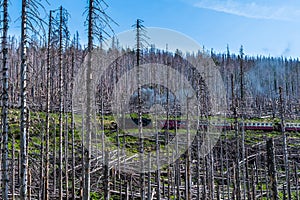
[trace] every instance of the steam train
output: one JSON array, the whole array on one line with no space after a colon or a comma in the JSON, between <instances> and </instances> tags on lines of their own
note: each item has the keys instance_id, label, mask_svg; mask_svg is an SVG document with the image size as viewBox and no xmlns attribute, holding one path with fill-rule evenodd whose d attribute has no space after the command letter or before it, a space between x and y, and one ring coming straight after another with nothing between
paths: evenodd
<instances>
[{"instance_id":1,"label":"steam train","mask_svg":"<svg viewBox=\"0 0 300 200\"><path fill-rule=\"evenodd\" d=\"M243 124L239 122L238 126L239 128L243 127L245 129L243 130L264 131L268 132L275 131L281 131L282 127L280 123L264 122L244 122ZM199 126L200 129L207 130L208 127L213 127L219 130L234 130L235 128L235 124L233 123L215 121L211 122L200 121ZM167 129L171 130L178 129L182 129L187 128L187 122L184 120L169 120L165 121L162 121L163 129ZM300 132L300 123L292 123L288 122L284 124L284 130L287 132Z\"/></svg>"}]
</instances>

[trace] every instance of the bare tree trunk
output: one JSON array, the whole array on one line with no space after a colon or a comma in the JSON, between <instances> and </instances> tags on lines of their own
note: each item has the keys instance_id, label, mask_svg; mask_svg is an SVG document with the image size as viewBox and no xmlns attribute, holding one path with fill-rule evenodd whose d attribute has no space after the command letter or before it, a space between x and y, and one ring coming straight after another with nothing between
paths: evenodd
<instances>
[{"instance_id":1,"label":"bare tree trunk","mask_svg":"<svg viewBox=\"0 0 300 200\"><path fill-rule=\"evenodd\" d=\"M148 184L147 199L151 200L149 199L151 199L152 192L151 187L151 156L149 152L148 157Z\"/></svg>"},{"instance_id":2,"label":"bare tree trunk","mask_svg":"<svg viewBox=\"0 0 300 200\"><path fill-rule=\"evenodd\" d=\"M21 181L20 194L21 200L26 200L27 198L27 173L28 167L27 163L28 158L27 151L27 140L26 142L27 134L26 130L27 122L27 111L28 113L27 104L27 38L27 14L26 12L27 2L26 0L22 0L22 9L21 36L21 105L20 134L20 138L21 142L20 142L21 164Z\"/></svg>"},{"instance_id":3,"label":"bare tree trunk","mask_svg":"<svg viewBox=\"0 0 300 200\"><path fill-rule=\"evenodd\" d=\"M244 92L244 74L243 59L243 55L244 55L243 51L243 47L241 46L240 50L240 54L239 59L240 57L240 90L241 94L240 98L241 122L241 127L242 139L241 143L242 147L242 158L240 158L244 161L245 159L245 131L244 127L245 109ZM243 199L246 199L246 182L245 177L246 175L245 162L242 162L243 163L242 168L242 172L243 190Z\"/></svg>"},{"instance_id":4,"label":"bare tree trunk","mask_svg":"<svg viewBox=\"0 0 300 200\"><path fill-rule=\"evenodd\" d=\"M8 92L8 71L7 58L8 52L7 43L8 21L8 2L9 1L5 0L1 3L3 3L3 17L2 38L2 71L3 77L2 75L3 80L2 91L2 141L3 145L2 154L2 197L4 200L8 199L8 185L9 181L8 172L8 103L9 99Z\"/></svg>"},{"instance_id":5,"label":"bare tree trunk","mask_svg":"<svg viewBox=\"0 0 300 200\"><path fill-rule=\"evenodd\" d=\"M46 139L46 145L45 149L46 153L45 166L45 184L44 182L45 187L44 192L45 190L45 194L44 196L45 200L48 200L49 198L49 153L49 133L50 125L49 121L50 103L50 51L51 41L52 21L52 12L54 11L50 11L49 22L48 38L47 51L47 62L46 81L46 126L46 136L45 141Z\"/></svg>"},{"instance_id":6,"label":"bare tree trunk","mask_svg":"<svg viewBox=\"0 0 300 200\"><path fill-rule=\"evenodd\" d=\"M262 155L259 155L259 159L257 163L257 169L256 167L257 172L256 177L257 175L258 182L256 183L261 183L263 182L263 178L262 169L263 164L261 160L262 159ZM263 189L262 185L260 185L259 190L261 196L263 196ZM259 148L258 152L261 152L261 146L259 146L259 147L258 150Z\"/></svg>"},{"instance_id":7,"label":"bare tree trunk","mask_svg":"<svg viewBox=\"0 0 300 200\"><path fill-rule=\"evenodd\" d=\"M236 186L237 185L236 182L236 170L235 163L233 163L233 191L231 197L232 199L236 200L236 195L237 191Z\"/></svg>"},{"instance_id":8,"label":"bare tree trunk","mask_svg":"<svg viewBox=\"0 0 300 200\"><path fill-rule=\"evenodd\" d=\"M75 164L75 136L74 127L75 129L74 122L74 116L73 105L73 101L71 98L71 131L72 153L72 179L72 191L71 193L72 199L75 199ZM72 77L71 84L71 88L70 88L73 93L74 72L75 58L75 51L73 48L72 55L72 67L71 71Z\"/></svg>"},{"instance_id":9,"label":"bare tree trunk","mask_svg":"<svg viewBox=\"0 0 300 200\"><path fill-rule=\"evenodd\" d=\"M284 183L283 187L282 191L283 190L282 194L283 192L283 200L284 200L288 199L286 197L286 185Z\"/></svg>"},{"instance_id":10,"label":"bare tree trunk","mask_svg":"<svg viewBox=\"0 0 300 200\"><path fill-rule=\"evenodd\" d=\"M203 188L202 195L202 199L207 200L207 188L209 184L208 181L208 170L209 172L208 165L207 156L205 156L203 160L204 160L203 165Z\"/></svg>"},{"instance_id":11,"label":"bare tree trunk","mask_svg":"<svg viewBox=\"0 0 300 200\"><path fill-rule=\"evenodd\" d=\"M269 138L271 139L267 140L267 160L268 172L271 188L271 198L272 200L276 200L278 199L277 182L276 165L275 160L275 156L274 143L273 138Z\"/></svg>"},{"instance_id":12,"label":"bare tree trunk","mask_svg":"<svg viewBox=\"0 0 300 200\"><path fill-rule=\"evenodd\" d=\"M299 185L298 174L298 169L297 164L298 163L294 162L294 169L296 184L295 182L296 192L296 200L299 200L300 196L299 198L299 188L298 190Z\"/></svg>"},{"instance_id":13,"label":"bare tree trunk","mask_svg":"<svg viewBox=\"0 0 300 200\"><path fill-rule=\"evenodd\" d=\"M82 156L81 160L82 170L83 168L82 172L82 176L80 182L80 198L83 198L84 193L85 181L85 173L84 169L85 165L85 154L84 137L84 131L85 127L84 122L84 113L82 108L82 123L81 138L82 138L81 143L81 158Z\"/></svg>"},{"instance_id":14,"label":"bare tree trunk","mask_svg":"<svg viewBox=\"0 0 300 200\"><path fill-rule=\"evenodd\" d=\"M221 184L222 190L220 194L220 197L221 195L222 199L225 199L225 192L224 185L225 187L224 174L224 162L223 158L224 154L223 147L223 139L220 139L220 156L219 154L220 158L219 156L220 164L220 173L222 174L220 174L222 181L221 179ZM218 184L219 189L220 188L220 184Z\"/></svg>"},{"instance_id":15,"label":"bare tree trunk","mask_svg":"<svg viewBox=\"0 0 300 200\"><path fill-rule=\"evenodd\" d=\"M227 132L225 132L225 137L226 151L225 155L226 163L226 169L227 171L226 175L227 187L227 199L229 200L230 198L230 184L229 184L231 180L230 179L230 174L229 163L229 159L228 152L229 154L229 149L227 141Z\"/></svg>"},{"instance_id":16,"label":"bare tree trunk","mask_svg":"<svg viewBox=\"0 0 300 200\"><path fill-rule=\"evenodd\" d=\"M65 54L65 58L68 62L69 63L65 64L64 71L64 91L65 89L64 96L64 100L65 126L65 132L64 136L65 146L65 153L64 151L65 157L65 180L66 196L65 194L66 199L69 199L69 151L69 115L70 109L69 111L70 101L70 97L72 93L69 92L71 88L69 88L69 84L71 80L70 77L70 72L69 61L71 56L71 60L72 58L72 47L69 47L69 39L67 35L65 43L65 48L69 49L68 50ZM70 57L69 58L69 54L71 54ZM72 67L72 62L71 65Z\"/></svg>"},{"instance_id":17,"label":"bare tree trunk","mask_svg":"<svg viewBox=\"0 0 300 200\"><path fill-rule=\"evenodd\" d=\"M41 121L42 125L41 136L40 153L40 172L39 189L39 198L42 199L43 199L44 191L43 192L44 188L44 183L43 185L44 179L44 122L43 120Z\"/></svg>"},{"instance_id":18,"label":"bare tree trunk","mask_svg":"<svg viewBox=\"0 0 300 200\"><path fill-rule=\"evenodd\" d=\"M141 200L145 200L145 182L144 163L144 144L143 133L142 114L142 95L141 91L140 72L140 68L139 70L140 64L141 42L141 35L140 31L142 30L142 21L138 19L135 24L136 28L136 43L137 47L136 54L137 73L138 93L138 120L139 140L139 149L140 175L139 179L140 183L140 190Z\"/></svg>"},{"instance_id":19,"label":"bare tree trunk","mask_svg":"<svg viewBox=\"0 0 300 200\"><path fill-rule=\"evenodd\" d=\"M156 135L155 139L156 157L156 163L157 171L155 172L156 188L156 198L159 199L161 198L160 191L161 186L160 181L160 163L160 149L158 129L157 109L155 106L155 131ZM157 92L154 92L154 99L156 99L156 96Z\"/></svg>"},{"instance_id":20,"label":"bare tree trunk","mask_svg":"<svg viewBox=\"0 0 300 200\"><path fill-rule=\"evenodd\" d=\"M104 153L104 169L103 184L104 182L104 200L108 200L110 199L109 190L109 153L110 152L106 151L102 153Z\"/></svg>"},{"instance_id":21,"label":"bare tree trunk","mask_svg":"<svg viewBox=\"0 0 300 200\"><path fill-rule=\"evenodd\" d=\"M235 170L235 183L236 195L236 199L239 200L241 199L240 182L240 167L239 163L240 159L240 150L239 137L237 112L237 107L236 98L234 92L234 84L233 75L231 75L231 79L232 95L232 103L234 115L235 120L234 125L235 123L235 130L236 148L235 165L236 169Z\"/></svg>"},{"instance_id":22,"label":"bare tree trunk","mask_svg":"<svg viewBox=\"0 0 300 200\"><path fill-rule=\"evenodd\" d=\"M63 49L62 45L63 29L62 31L63 15L63 10L61 5L60 9L60 13L59 30L59 199L62 200L63 198L63 172L63 125L63 78L62 67L63 69L62 57L62 53Z\"/></svg>"},{"instance_id":23,"label":"bare tree trunk","mask_svg":"<svg viewBox=\"0 0 300 200\"><path fill-rule=\"evenodd\" d=\"M53 152L53 191L54 195L56 195L57 183L57 165L56 167L57 159L57 155L56 151L57 147L56 138L56 122L54 118L53 123L54 125L53 130L54 128L53 133L53 145L54 143Z\"/></svg>"},{"instance_id":24,"label":"bare tree trunk","mask_svg":"<svg viewBox=\"0 0 300 200\"><path fill-rule=\"evenodd\" d=\"M215 183L214 176L214 162L213 151L209 154L210 162L209 160L210 164L210 183L211 199L215 199L215 185L214 181ZM211 146L211 142L209 145ZM210 147L211 149L213 148L211 147Z\"/></svg>"},{"instance_id":25,"label":"bare tree trunk","mask_svg":"<svg viewBox=\"0 0 300 200\"><path fill-rule=\"evenodd\" d=\"M252 200L256 200L256 185L255 176L254 178L255 174L255 169L252 168L251 178L252 186Z\"/></svg>"},{"instance_id":26,"label":"bare tree trunk","mask_svg":"<svg viewBox=\"0 0 300 200\"><path fill-rule=\"evenodd\" d=\"M197 168L196 166L197 172L197 198L200 199L201 195L200 191L201 187L200 188L201 184L201 176L200 171L201 173L201 167L200 162L201 158L200 149L201 151L200 135L200 131L201 131L203 130L199 130L197 133L196 137L197 141ZM198 121L199 119L199 114L198 116ZM198 123L199 125L199 120Z\"/></svg>"},{"instance_id":27,"label":"bare tree trunk","mask_svg":"<svg viewBox=\"0 0 300 200\"><path fill-rule=\"evenodd\" d=\"M280 110L281 124L281 128L283 143L283 154L284 158L285 176L285 183L287 186L288 199L290 200L292 198L291 195L291 187L290 180L289 163L288 156L287 141L287 137L285 132L284 115L284 109L283 94L282 87L279 87L280 101Z\"/></svg>"},{"instance_id":28,"label":"bare tree trunk","mask_svg":"<svg viewBox=\"0 0 300 200\"><path fill-rule=\"evenodd\" d=\"M27 196L28 194L27 198L28 196L28 200L31 200L31 186L32 178L31 171L32 170L28 169L28 183L27 188L28 186L27 190L28 190Z\"/></svg>"},{"instance_id":29,"label":"bare tree trunk","mask_svg":"<svg viewBox=\"0 0 300 200\"><path fill-rule=\"evenodd\" d=\"M11 162L12 169L11 167L12 173L11 184L11 188L12 200L16 199L15 198L15 136L13 133L12 138L12 164Z\"/></svg>"},{"instance_id":30,"label":"bare tree trunk","mask_svg":"<svg viewBox=\"0 0 300 200\"><path fill-rule=\"evenodd\" d=\"M91 98L91 91L92 93L91 86L92 86L91 81L92 76L91 78L92 73L91 64L93 44L93 24L94 16L93 18L94 6L94 0L89 0L88 22L88 61L86 75L86 89L87 93L86 106L86 129L85 142L86 148L84 154L84 178L83 199L86 200L90 199L90 170L91 150Z\"/></svg>"},{"instance_id":31,"label":"bare tree trunk","mask_svg":"<svg viewBox=\"0 0 300 200\"><path fill-rule=\"evenodd\" d=\"M249 165L248 154L248 150L247 148L246 155L246 160L245 169L247 185L246 184L247 194L247 199L250 199L251 197L250 184L249 169Z\"/></svg>"},{"instance_id":32,"label":"bare tree trunk","mask_svg":"<svg viewBox=\"0 0 300 200\"><path fill-rule=\"evenodd\" d=\"M67 102L68 94L68 85L67 87L68 80L66 74L64 73L65 86L64 103L65 107L64 105L65 124L64 135L64 156L65 170L64 168L65 174L65 198L68 199L69 199L69 193L68 189L69 185L68 181L68 161L69 155L68 157L69 149L68 151L69 145L68 147L69 142L68 135L69 130L68 127L68 106ZM67 73L68 75L68 71L67 69Z\"/></svg>"},{"instance_id":33,"label":"bare tree trunk","mask_svg":"<svg viewBox=\"0 0 300 200\"><path fill-rule=\"evenodd\" d=\"M264 171L263 173L264 175L264 180L266 184L266 195L267 199L270 199L269 185L268 172L268 167L265 163L264 165L263 167ZM267 161L267 156L265 153L264 158L265 162Z\"/></svg>"},{"instance_id":34,"label":"bare tree trunk","mask_svg":"<svg viewBox=\"0 0 300 200\"><path fill-rule=\"evenodd\" d=\"M187 127L187 136L186 134L187 139L187 143L186 160L185 159L186 163L186 178L185 183L186 189L185 187L186 193L186 198L187 200L191 200L191 169L190 165L191 161L191 151L189 146L190 142L190 130L189 113L189 98L191 97L186 96L187 110L187 117L186 121Z\"/></svg>"}]
</instances>

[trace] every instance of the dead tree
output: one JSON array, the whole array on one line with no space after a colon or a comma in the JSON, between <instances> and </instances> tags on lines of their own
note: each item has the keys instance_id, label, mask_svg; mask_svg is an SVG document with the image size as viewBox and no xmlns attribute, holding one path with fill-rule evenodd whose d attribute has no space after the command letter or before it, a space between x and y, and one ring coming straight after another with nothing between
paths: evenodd
<instances>
[{"instance_id":1,"label":"dead tree","mask_svg":"<svg viewBox=\"0 0 300 200\"><path fill-rule=\"evenodd\" d=\"M287 140L287 136L285 132L284 115L284 107L283 94L282 87L279 87L280 103L280 111L281 125L281 129L283 144L283 155L284 159L285 177L285 183L287 187L288 200L289 199L291 199L291 185L290 180L289 163L288 157Z\"/></svg>"},{"instance_id":2,"label":"dead tree","mask_svg":"<svg viewBox=\"0 0 300 200\"><path fill-rule=\"evenodd\" d=\"M21 132L20 130L21 136L21 143L20 147L21 159L21 177L20 198L26 200L27 198L27 172L28 168L27 163L27 158L28 160L26 148L27 144L26 140L27 134L26 130L27 104L26 84L27 76L27 8L26 10L27 4L28 4L26 0L22 0L22 11L21 44L21 121Z\"/></svg>"},{"instance_id":3,"label":"dead tree","mask_svg":"<svg viewBox=\"0 0 300 200\"><path fill-rule=\"evenodd\" d=\"M63 117L64 105L64 94L63 96L64 91L63 72L63 56L64 48L66 48L63 44L64 40L68 40L69 38L69 34L67 26L68 18L69 15L67 11L61 6L59 9L58 20L58 31L59 47L58 52L59 64L58 62L59 68L59 199L63 199Z\"/></svg>"},{"instance_id":4,"label":"dead tree","mask_svg":"<svg viewBox=\"0 0 300 200\"><path fill-rule=\"evenodd\" d=\"M2 6L3 6L2 37L2 75L3 73L2 80L3 78L2 87L2 145L3 143L2 152L2 199L6 200L7 198L8 200L8 184L9 180L8 173L8 99L9 101L8 93L9 95L8 86L8 67L7 63L8 49L7 37L8 31L8 1L4 0Z\"/></svg>"},{"instance_id":5,"label":"dead tree","mask_svg":"<svg viewBox=\"0 0 300 200\"><path fill-rule=\"evenodd\" d=\"M102 0L89 0L88 5L87 15L88 37L88 45L87 50L88 56L86 72L86 88L87 94L86 101L85 120L86 130L85 141L84 158L83 156L84 162L84 180L83 195L83 199L90 199L90 176L91 144L91 130L92 132L91 122L92 118L91 117L92 113L91 106L92 101L91 96L92 92L92 62L91 64L92 57L92 53L94 42L93 43L94 37L100 40L100 44L103 39L102 35L103 31L109 37L109 32L104 31L104 27L108 27L109 31L113 32L109 22L116 23L105 13L105 9L109 6Z\"/></svg>"},{"instance_id":6,"label":"dead tree","mask_svg":"<svg viewBox=\"0 0 300 200\"><path fill-rule=\"evenodd\" d=\"M20 92L21 100L20 131L20 143L21 165L21 171L20 196L22 200L27 198L27 178L28 164L27 139L27 117L28 113L27 98L27 70L28 72L27 65L28 61L27 54L27 50L29 35L29 31L33 32L37 35L44 31L43 26L43 22L40 17L38 10L42 5L39 0L22 0L21 25L21 67L20 74L21 82L20 80L21 90Z\"/></svg>"},{"instance_id":7,"label":"dead tree","mask_svg":"<svg viewBox=\"0 0 300 200\"><path fill-rule=\"evenodd\" d=\"M13 133L12 138L12 161L11 165L12 167L11 171L12 169L12 175L11 173L12 178L11 179L11 195L12 193L11 199L14 200L15 198L15 172L16 172L15 165L15 136Z\"/></svg>"},{"instance_id":8,"label":"dead tree","mask_svg":"<svg viewBox=\"0 0 300 200\"><path fill-rule=\"evenodd\" d=\"M240 63L240 103L241 115L240 113L241 119L241 127L242 137L241 141L242 149L242 159L244 162L245 158L245 133L244 126L245 110L246 103L245 105L244 79L244 65L243 58L244 54L243 50L243 46L241 46L240 51L240 55L238 56ZM246 199L246 191L245 193L246 187L246 182L245 178L246 174L245 164L243 161L242 170L243 188L243 198Z\"/></svg>"},{"instance_id":9,"label":"dead tree","mask_svg":"<svg viewBox=\"0 0 300 200\"><path fill-rule=\"evenodd\" d=\"M276 167L275 158L274 143L273 138L271 138L267 140L267 160L268 172L271 188L271 199L273 200L277 200L278 198L277 182L277 178Z\"/></svg>"},{"instance_id":10,"label":"dead tree","mask_svg":"<svg viewBox=\"0 0 300 200\"><path fill-rule=\"evenodd\" d=\"M236 144L236 148L235 167L235 191L236 199L239 200L241 199L240 182L240 164L239 166L240 158L240 149L239 138L240 140L238 128L237 111L237 102L234 91L234 83L233 74L231 74L232 100L232 106L234 118L235 119L234 124Z\"/></svg>"},{"instance_id":11,"label":"dead tree","mask_svg":"<svg viewBox=\"0 0 300 200\"><path fill-rule=\"evenodd\" d=\"M138 19L136 22L136 43L137 47L136 52L136 63L138 70L137 78L138 84L138 122L139 138L139 142L140 168L140 192L141 198L142 200L145 199L145 190L144 192L145 186L144 167L144 146L143 135L142 128L143 130L142 121L142 113L141 106L142 102L141 91L141 83L139 73L140 73L139 69L140 65L141 47L141 31L143 27L141 23L144 21Z\"/></svg>"},{"instance_id":12,"label":"dead tree","mask_svg":"<svg viewBox=\"0 0 300 200\"><path fill-rule=\"evenodd\" d=\"M59 84L59 199L62 200L63 196L63 170L63 157L62 153L63 149L63 140L62 136L63 132L63 79L62 75L63 61L62 56L63 52L63 29L62 31L63 23L63 10L62 5L59 10L59 36Z\"/></svg>"},{"instance_id":13,"label":"dead tree","mask_svg":"<svg viewBox=\"0 0 300 200\"><path fill-rule=\"evenodd\" d=\"M73 100L71 100L71 131L72 155L71 157L72 161L72 174L71 178L72 182L72 188L71 193L72 199L75 199L75 161L75 132L74 127L75 129L74 121L73 102ZM72 61L71 74L71 83L70 88L71 92L73 92L74 82L74 77L75 59L75 51L78 50L78 32L77 34L77 41L74 37L74 44L76 42L72 48L71 50L72 52L72 58L71 63ZM77 47L74 46L77 45Z\"/></svg>"},{"instance_id":14,"label":"dead tree","mask_svg":"<svg viewBox=\"0 0 300 200\"><path fill-rule=\"evenodd\" d=\"M47 52L47 62L46 81L46 127L46 147L45 152L46 150L45 169L45 175L44 188L45 186L44 192L44 196L45 200L48 200L49 198L49 152L50 151L49 147L49 143L50 121L49 117L50 107L50 70L51 66L50 58L50 54L52 31L52 15L53 11L50 11L48 28L48 33Z\"/></svg>"}]
</instances>

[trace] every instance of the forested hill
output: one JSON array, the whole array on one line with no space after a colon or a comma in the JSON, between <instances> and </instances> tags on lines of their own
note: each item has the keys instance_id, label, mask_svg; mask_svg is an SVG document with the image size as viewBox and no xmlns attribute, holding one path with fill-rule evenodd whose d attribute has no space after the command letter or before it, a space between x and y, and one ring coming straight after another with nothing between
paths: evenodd
<instances>
[{"instance_id":1,"label":"forested hill","mask_svg":"<svg viewBox=\"0 0 300 200\"><path fill-rule=\"evenodd\" d=\"M250 108L253 115L278 114L277 103L279 96L279 92L278 88L282 86L285 101L289 117L295 116L298 111L300 91L299 92L300 81L299 77L300 69L300 64L298 59L279 57L272 57L260 56L254 57L245 55L242 48L239 55L233 54L227 48L227 53L218 53L211 51L200 50L196 53L186 53L176 52L191 60L200 59L202 54L212 58L215 64L220 71L224 82L229 102L231 98L231 76L233 75L235 92L239 97L242 86L245 95L246 105ZM45 110L46 94L46 88L47 54L49 49L50 59L50 74L51 78L50 85L51 94L50 105L50 110L58 110L59 102L57 98L59 90L59 46L58 41L54 37L49 46L44 45L42 41L35 39L30 40L30 45L28 49L28 94L29 106L34 110ZM86 51L79 42L78 36L74 36L72 40L68 39L62 47L63 61L63 83L65 90L71 87L72 74L74 77L84 61L86 55ZM20 42L14 37L9 37L8 42L8 51L9 79L9 101L11 106L20 107L20 57ZM133 50L119 48L114 42L108 50L104 50L105 54L114 57ZM158 54L163 54L165 50L156 50ZM66 94L70 99L71 93ZM150 49L146 49L145 52L150 51Z\"/></svg>"}]
</instances>

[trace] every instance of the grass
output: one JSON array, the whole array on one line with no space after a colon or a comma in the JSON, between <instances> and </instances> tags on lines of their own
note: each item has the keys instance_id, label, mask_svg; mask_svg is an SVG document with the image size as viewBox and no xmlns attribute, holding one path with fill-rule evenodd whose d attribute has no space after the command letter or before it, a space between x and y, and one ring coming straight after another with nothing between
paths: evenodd
<instances>
[{"instance_id":1,"label":"grass","mask_svg":"<svg viewBox=\"0 0 300 200\"><path fill-rule=\"evenodd\" d=\"M124 131L120 130L116 130L112 124L115 123L113 116L107 115L103 116L104 120L103 122L106 139L111 145L110 150L117 149L117 137L119 134L119 141L120 145L119 148L125 148L127 156L139 153L139 141L138 134L139 132L137 128L125 130L130 134L124 137ZM30 126L29 133L30 137L29 146L29 154L36 155L40 155L41 134L45 129L45 124L46 114L43 112L30 112ZM11 157L12 141L12 136L15 136L15 147L16 151L20 150L20 131L19 122L20 110L10 109L9 112L9 141L8 146ZM274 131L273 132L251 131L247 130L245 133L245 145L253 145L265 140L267 138L276 137L280 137L282 133ZM50 113L50 151L54 151L54 139L57 145L55 150L58 151L59 133L59 113ZM74 115L76 125L75 134L75 141L80 147L81 139L81 134L80 125L82 120L80 115ZM144 148L147 153L154 150L156 146L155 141L155 134L149 138L144 138ZM224 132L221 136L224 139L232 140L235 139L235 131L228 131L225 136ZM163 142L164 136L168 133L175 134L175 130L161 130L160 138ZM71 115L68 118L68 130L69 142L71 139ZM91 199L101 199L103 198L100 193L92 192L91 195ZM290 138L300 138L300 132L294 133L293 132L288 134ZM161 152L166 151L166 144L161 141L160 146ZM252 119L255 121L275 121L279 119ZM261 186L264 191L266 188L266 184L261 184L256 186L259 191ZM290 147L300 148L300 144L290 144ZM282 191L279 191L280 199L283 199L283 195ZM218 117L211 117L210 120L220 120ZM101 136L103 130L100 130L96 135ZM220 118L229 122L233 121L233 119L225 119ZM100 149L102 144L98 143L96 147ZM96 116L99 123L101 120L100 116ZM182 130L181 134L186 134L186 130ZM293 192L294 200L296 194ZM277 172L281 172L279 168ZM45 140L43 144L45 145ZM112 197L111 199L116 199ZM63 118L64 122L65 118Z\"/></svg>"},{"instance_id":2,"label":"grass","mask_svg":"<svg viewBox=\"0 0 300 200\"><path fill-rule=\"evenodd\" d=\"M137 128L130 129L126 130L127 134L124 138L124 131L120 130L116 130L114 117L111 115L104 115L103 118L104 131L107 142L108 142L117 148L117 137L119 134L119 148L125 147L130 154L137 153L139 146L138 134L139 132ZM46 112L36 112L30 111L30 127L29 132L30 136L29 149L30 153L38 153L39 149L38 146L41 145L41 133L45 131ZM9 109L9 142L8 146L11 151L12 147L11 141L12 142L11 136L15 136L15 148L18 152L20 148L20 129L19 125L20 111L16 109ZM246 145L252 145L262 141L266 138L277 137L282 134L278 132L245 131L245 141ZM53 137L55 138L58 149L59 135L59 113L50 113L50 147L53 148ZM75 142L80 145L81 141L81 128L82 116L75 113L74 118L76 128L75 130ZM144 147L146 151L151 151L155 149L155 134L150 134L149 137L144 139ZM167 133L175 135L175 130L160 130L160 140L164 141L160 143L161 150L165 148L164 137ZM224 139L235 139L235 131L229 131L225 134L220 135ZM225 121L230 122L235 120L231 118L209 117L210 120L217 121ZM69 114L68 121L68 131L69 140L71 140L71 117ZM252 121L278 121L278 119L267 119L253 118ZM289 137L300 138L300 133L289 133ZM96 116L100 126L102 118L101 116ZM180 129L180 134L186 134L186 129ZM137 114L133 114L126 117L137 117ZM102 134L101 128L99 128L98 137ZM151 117L148 115L143 115L143 117L147 118ZM97 148L101 148L101 144L97 144ZM296 143L293 147L300 147ZM146 133L148 129L144 129L144 133ZM65 117L63 117L63 122L65 122ZM248 119L244 122L250 121ZM54 129L55 125L57 129Z\"/></svg>"}]
</instances>

